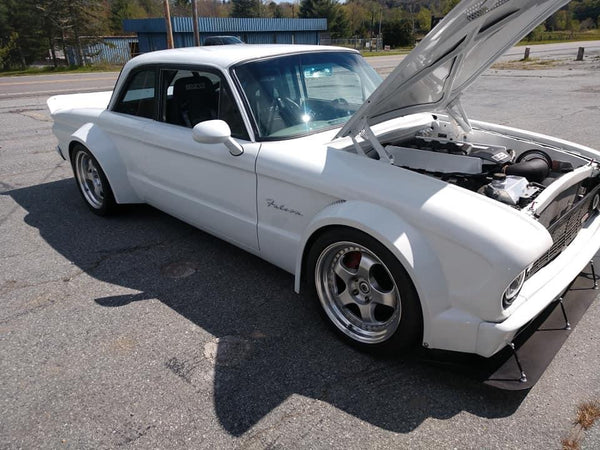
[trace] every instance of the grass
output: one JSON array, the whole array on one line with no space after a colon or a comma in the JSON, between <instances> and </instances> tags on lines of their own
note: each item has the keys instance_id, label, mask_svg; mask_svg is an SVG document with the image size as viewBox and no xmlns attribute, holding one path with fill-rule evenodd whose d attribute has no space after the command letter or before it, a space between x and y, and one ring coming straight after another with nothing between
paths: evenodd
<instances>
[{"instance_id":1,"label":"grass","mask_svg":"<svg viewBox=\"0 0 600 450\"><path fill-rule=\"evenodd\" d=\"M0 71L0 77L5 76L15 76L34 75L60 73L78 73L101 72L108 72L119 71L122 67L121 65L99 64L94 65L84 66L63 66L55 67L51 66L35 67L31 67L24 69L4 71Z\"/></svg>"},{"instance_id":2,"label":"grass","mask_svg":"<svg viewBox=\"0 0 600 450\"><path fill-rule=\"evenodd\" d=\"M412 49L414 47L404 47L391 50L374 51L362 50L360 54L364 57L379 56L402 55L408 54Z\"/></svg>"},{"instance_id":3,"label":"grass","mask_svg":"<svg viewBox=\"0 0 600 450\"><path fill-rule=\"evenodd\" d=\"M591 401L580 404L577 410L573 428L569 436L561 441L562 447L563 450L579 450L581 447L581 441L583 437L583 432L591 428L598 419L600 419L600 403L596 401Z\"/></svg>"},{"instance_id":4,"label":"grass","mask_svg":"<svg viewBox=\"0 0 600 450\"><path fill-rule=\"evenodd\" d=\"M562 450L578 450L580 449L580 445L579 440L571 439L563 439L561 443L562 445Z\"/></svg>"},{"instance_id":5,"label":"grass","mask_svg":"<svg viewBox=\"0 0 600 450\"><path fill-rule=\"evenodd\" d=\"M523 40L518 43L517 46L522 46L557 43L583 41L600 40L600 29L594 29L596 30L591 30L579 32L557 31L553 32L541 32L539 38L535 40Z\"/></svg>"},{"instance_id":6,"label":"grass","mask_svg":"<svg viewBox=\"0 0 600 450\"><path fill-rule=\"evenodd\" d=\"M544 44L585 41L600 40L600 29L597 29L580 32L568 32L564 31L550 32L542 32L540 35L540 39L534 40L523 40L516 44L518 46L527 46ZM403 47L385 51L377 51L361 50L361 55L364 57L408 54L414 47Z\"/></svg>"},{"instance_id":7,"label":"grass","mask_svg":"<svg viewBox=\"0 0 600 450\"><path fill-rule=\"evenodd\" d=\"M597 402L587 402L580 405L577 412L576 423L582 427L582 429L587 430L594 424L596 420L600 419L600 404Z\"/></svg>"}]
</instances>

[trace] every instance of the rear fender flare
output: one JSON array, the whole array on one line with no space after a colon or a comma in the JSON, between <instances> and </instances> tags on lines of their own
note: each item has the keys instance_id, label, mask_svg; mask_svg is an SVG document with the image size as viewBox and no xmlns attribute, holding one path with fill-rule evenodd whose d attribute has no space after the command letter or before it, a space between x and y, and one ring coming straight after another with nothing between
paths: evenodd
<instances>
[{"instance_id":1,"label":"rear fender flare","mask_svg":"<svg viewBox=\"0 0 600 450\"><path fill-rule=\"evenodd\" d=\"M71 135L69 146L69 160L71 160L71 153L75 144L79 143L86 147L93 155L99 163L107 178L114 194L115 199L117 203L141 203L142 201L132 188L128 178L126 167L108 134L95 124L91 123L86 123Z\"/></svg>"}]
</instances>

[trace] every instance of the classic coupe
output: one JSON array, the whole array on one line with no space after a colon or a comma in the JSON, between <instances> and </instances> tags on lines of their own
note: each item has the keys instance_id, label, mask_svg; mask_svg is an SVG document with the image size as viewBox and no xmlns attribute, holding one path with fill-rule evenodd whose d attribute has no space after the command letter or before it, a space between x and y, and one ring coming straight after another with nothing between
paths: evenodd
<instances>
[{"instance_id":1,"label":"classic coupe","mask_svg":"<svg viewBox=\"0 0 600 450\"><path fill-rule=\"evenodd\" d=\"M79 190L90 211L100 215L112 213L118 204L146 203L255 254L295 275L295 290L312 289L334 331L361 348L398 352L414 345L490 356L511 345L516 334L559 297L600 248L600 151L556 138L469 119L461 104L461 93L504 52L567 1L561 0L462 0L383 81L356 51L336 47L292 45L251 45L173 49L140 55L126 63L112 92L55 96L48 100L60 156L71 163Z\"/></svg>"}]
</instances>

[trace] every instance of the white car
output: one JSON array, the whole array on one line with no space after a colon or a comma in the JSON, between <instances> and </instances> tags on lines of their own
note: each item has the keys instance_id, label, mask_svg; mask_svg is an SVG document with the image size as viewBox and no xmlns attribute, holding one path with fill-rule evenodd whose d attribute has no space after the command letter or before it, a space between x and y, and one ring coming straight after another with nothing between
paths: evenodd
<instances>
[{"instance_id":1,"label":"white car","mask_svg":"<svg viewBox=\"0 0 600 450\"><path fill-rule=\"evenodd\" d=\"M249 251L295 275L295 290L314 289L327 319L342 336L365 348L398 351L413 345L471 353L489 357L510 344L517 333L556 300L600 248L600 152L555 138L469 119L460 104L461 93L510 46L517 42L545 18L565 4L565 0L463 0L383 82L355 51L332 47L289 45L250 45L176 49L144 54L125 64L113 92L57 96L48 99L61 156L72 163L77 185L90 210L101 215L111 213L117 204L146 203Z\"/></svg>"}]
</instances>

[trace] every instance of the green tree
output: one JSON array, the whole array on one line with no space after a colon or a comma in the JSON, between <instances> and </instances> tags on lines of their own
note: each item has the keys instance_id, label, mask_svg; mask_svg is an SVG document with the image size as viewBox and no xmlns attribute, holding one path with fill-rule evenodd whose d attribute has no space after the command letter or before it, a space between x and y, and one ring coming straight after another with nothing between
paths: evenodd
<instances>
[{"instance_id":1,"label":"green tree","mask_svg":"<svg viewBox=\"0 0 600 450\"><path fill-rule=\"evenodd\" d=\"M387 20L383 22L382 29L384 44L393 47L405 47L414 45L415 41L414 35L412 31L412 23L406 19L397 19L395 20Z\"/></svg>"},{"instance_id":2,"label":"green tree","mask_svg":"<svg viewBox=\"0 0 600 450\"><path fill-rule=\"evenodd\" d=\"M282 17L287 18L296 18L298 14L298 5L292 2L282 2L278 4L279 10L281 11Z\"/></svg>"},{"instance_id":3,"label":"green tree","mask_svg":"<svg viewBox=\"0 0 600 450\"><path fill-rule=\"evenodd\" d=\"M0 69L5 70L9 69L15 66L15 61L18 61L17 43L18 39L18 33L12 32L8 37L0 41Z\"/></svg>"},{"instance_id":4,"label":"green tree","mask_svg":"<svg viewBox=\"0 0 600 450\"><path fill-rule=\"evenodd\" d=\"M546 28L550 31L561 31L566 30L567 16L567 10L559 10L550 16L545 22Z\"/></svg>"},{"instance_id":5,"label":"green tree","mask_svg":"<svg viewBox=\"0 0 600 450\"><path fill-rule=\"evenodd\" d=\"M268 13L270 17L276 18L280 18L284 17L282 8L276 3L272 0L267 6Z\"/></svg>"},{"instance_id":6,"label":"green tree","mask_svg":"<svg viewBox=\"0 0 600 450\"><path fill-rule=\"evenodd\" d=\"M573 3L573 12L574 18L581 22L582 22L589 18L593 20L596 27L600 27L600 21L599 23L600 13L600 0L581 0L583 1Z\"/></svg>"},{"instance_id":7,"label":"green tree","mask_svg":"<svg viewBox=\"0 0 600 450\"><path fill-rule=\"evenodd\" d=\"M344 13L339 3L335 0L302 0L300 6L299 17L304 18L326 18L329 32L331 33L332 38L339 38L349 36L349 31L348 22Z\"/></svg>"},{"instance_id":8,"label":"green tree","mask_svg":"<svg viewBox=\"0 0 600 450\"><path fill-rule=\"evenodd\" d=\"M431 20L432 12L428 8L422 7L419 11L416 16L416 21L418 29L422 32L428 32L431 28Z\"/></svg>"},{"instance_id":9,"label":"green tree","mask_svg":"<svg viewBox=\"0 0 600 450\"><path fill-rule=\"evenodd\" d=\"M533 41L531 42L539 41L543 39L544 33L546 30L546 28L544 24L542 24L538 26L527 35L525 39L528 41Z\"/></svg>"},{"instance_id":10,"label":"green tree","mask_svg":"<svg viewBox=\"0 0 600 450\"><path fill-rule=\"evenodd\" d=\"M37 2L33 0L4 0L0 12L0 47L4 54L2 63L4 68L25 67L40 58L45 56L47 48L43 33L43 21L36 7Z\"/></svg>"},{"instance_id":11,"label":"green tree","mask_svg":"<svg viewBox=\"0 0 600 450\"><path fill-rule=\"evenodd\" d=\"M352 36L363 37L367 37L368 33L368 23L367 19L369 12L361 0L351 0L343 4L342 7L348 21L349 34Z\"/></svg>"},{"instance_id":12,"label":"green tree","mask_svg":"<svg viewBox=\"0 0 600 450\"><path fill-rule=\"evenodd\" d=\"M123 32L123 20L128 19L148 17L144 9L138 2L130 0L112 0L110 4L110 10L109 25L111 33L119 34Z\"/></svg>"},{"instance_id":13,"label":"green tree","mask_svg":"<svg viewBox=\"0 0 600 450\"><path fill-rule=\"evenodd\" d=\"M140 6L145 12L145 17L158 17L162 16L163 12L162 2L157 0L137 0L137 2Z\"/></svg>"},{"instance_id":14,"label":"green tree","mask_svg":"<svg viewBox=\"0 0 600 450\"><path fill-rule=\"evenodd\" d=\"M453 9L460 1L461 0L443 0L441 8L442 15L445 15Z\"/></svg>"},{"instance_id":15,"label":"green tree","mask_svg":"<svg viewBox=\"0 0 600 450\"><path fill-rule=\"evenodd\" d=\"M246 17L259 17L259 10L260 12L259 3L257 0L232 0L232 4L231 17L237 17L241 18Z\"/></svg>"}]
</instances>

